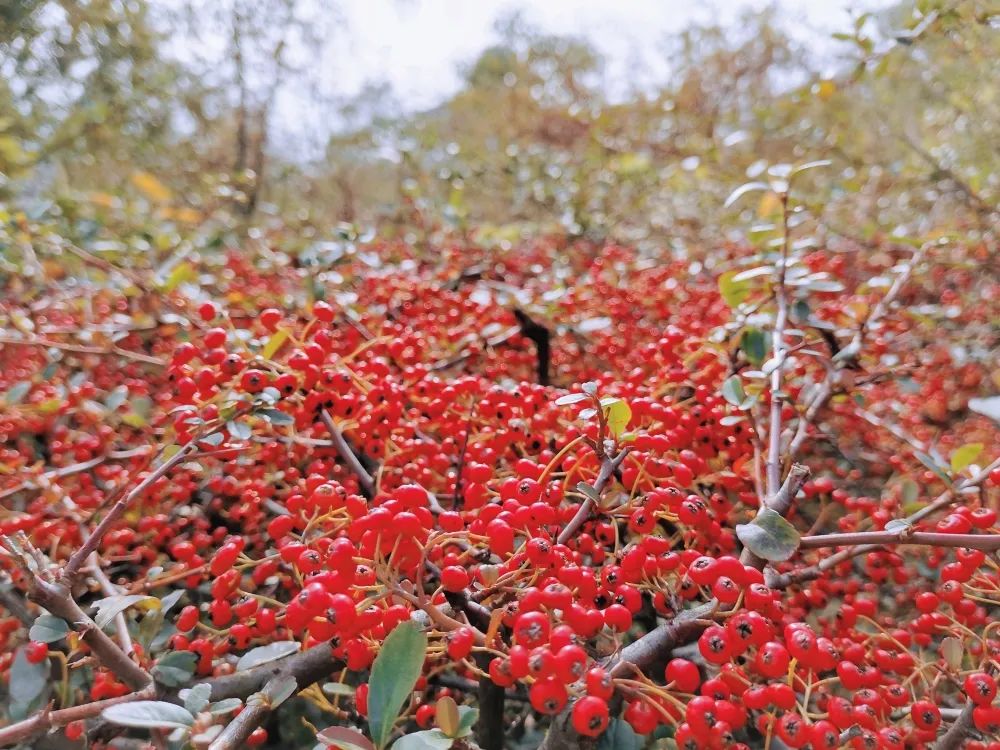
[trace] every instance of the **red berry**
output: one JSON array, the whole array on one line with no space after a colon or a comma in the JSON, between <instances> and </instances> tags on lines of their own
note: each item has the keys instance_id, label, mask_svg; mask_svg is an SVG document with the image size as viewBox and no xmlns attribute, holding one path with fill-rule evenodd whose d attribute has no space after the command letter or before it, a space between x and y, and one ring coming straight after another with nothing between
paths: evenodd
<instances>
[{"instance_id":1,"label":"red berry","mask_svg":"<svg viewBox=\"0 0 1000 750\"><path fill-rule=\"evenodd\" d=\"M46 660L48 656L49 650L47 643L36 641L30 641L25 648L25 659L31 664L37 664Z\"/></svg>"},{"instance_id":2,"label":"red berry","mask_svg":"<svg viewBox=\"0 0 1000 750\"><path fill-rule=\"evenodd\" d=\"M609 711L607 702L603 699L590 694L579 699L574 705L572 713L572 724L577 733L587 737L597 737L607 728L609 721Z\"/></svg>"}]
</instances>

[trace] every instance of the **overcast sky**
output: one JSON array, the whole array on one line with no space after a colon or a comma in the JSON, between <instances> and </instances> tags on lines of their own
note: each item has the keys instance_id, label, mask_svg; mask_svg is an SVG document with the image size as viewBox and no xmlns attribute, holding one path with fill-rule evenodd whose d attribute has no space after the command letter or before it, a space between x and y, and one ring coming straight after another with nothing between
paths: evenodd
<instances>
[{"instance_id":1,"label":"overcast sky","mask_svg":"<svg viewBox=\"0 0 1000 750\"><path fill-rule=\"evenodd\" d=\"M667 71L658 53L663 39L695 21L735 21L743 10L773 5L798 37L824 45L833 31L849 28L851 10L872 10L888 6L887 0L717 0L708 3L701 0L344 0L340 5L346 21L346 40L331 52L344 64L331 66L344 86L355 89L365 80L384 79L392 83L405 107L424 108L438 103L459 86L458 66L497 40L494 26L498 18L521 9L529 22L549 32L582 35L591 40L606 57L609 83L617 87L634 60L652 76L664 76Z\"/></svg>"},{"instance_id":2,"label":"overcast sky","mask_svg":"<svg viewBox=\"0 0 1000 750\"><path fill-rule=\"evenodd\" d=\"M832 32L849 29L853 12L880 10L893 4L892 0L315 0L307 4L324 39L319 52L304 46L291 52L297 67L310 70L309 78L322 94L315 95L293 82L279 88L273 132L277 144L289 144L310 154L321 153L331 127L342 127L338 107L320 106L318 96L341 98L356 94L368 82L390 83L397 103L406 111L433 108L461 86L461 66L474 60L481 51L498 41L497 22L519 10L529 25L549 33L575 35L588 39L605 58L604 81L612 100L637 89L651 88L670 74L663 55L663 41L695 22L736 23L744 11L772 7L784 26L813 49L819 62L833 70L839 43L831 41ZM226 39L191 41L179 40L178 52L198 54L213 49L220 65L228 65Z\"/></svg>"}]
</instances>

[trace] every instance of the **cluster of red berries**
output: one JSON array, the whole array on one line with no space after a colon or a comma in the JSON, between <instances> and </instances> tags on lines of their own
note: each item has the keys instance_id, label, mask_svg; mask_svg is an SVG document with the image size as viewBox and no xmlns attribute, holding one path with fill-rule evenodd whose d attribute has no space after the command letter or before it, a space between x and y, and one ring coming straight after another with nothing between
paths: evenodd
<instances>
[{"instance_id":1,"label":"cluster of red berries","mask_svg":"<svg viewBox=\"0 0 1000 750\"><path fill-rule=\"evenodd\" d=\"M734 368L749 365L737 344L725 351L717 344L730 313L714 283L689 276L680 263L649 268L632 249L610 247L567 260L544 242L504 261L503 279L546 304L551 319L553 380L568 387L590 380L601 397L621 399L629 405L628 421L611 441L629 451L590 515L564 538L604 466L594 447L602 435L597 416L555 404L554 390L532 383L538 356L501 288L456 281L438 268L412 270L418 262L399 246L381 248L400 268L378 273L346 264L338 270L355 283L353 299L315 301L296 314L268 304L195 304L191 316L199 327L189 340L146 340L136 331L118 340L118 346L165 359L162 376L134 361L120 368L107 358L87 360L86 378L65 387L33 380L45 363L38 352L3 369L2 385L31 381L21 407L0 414L0 431L9 439L2 461L16 470L40 464L36 445L44 445L49 471L96 462L50 481L42 471L19 510L0 516L0 531L27 531L36 545L64 559L81 541L81 524L54 501L70 497L80 511L100 508L109 492L133 485L152 460L152 452L115 457L150 440L198 448L193 458L151 485L131 516L104 537L99 553L135 579L152 578L151 591L186 586L169 648L195 654L197 676L226 674L235 654L279 640L329 644L350 671L369 670L381 641L422 606L451 611L435 630L427 674L445 671L525 690L532 710L547 716L572 708L572 725L581 735L597 736L607 728L615 694L625 699L622 716L641 735L671 724L679 748L739 748L757 737L778 736L787 747L838 748L840 734L857 725L856 748L926 747L937 734L940 698L956 699L958 683L975 703L974 726L987 735L997 723L994 679L985 671L967 675L936 655L944 638L985 633L965 645L976 670L996 657L1000 642L987 636L1000 591L1000 575L983 553L961 550L876 550L801 585L769 588L762 571L739 560L735 527L751 517L760 500L753 482L760 440L750 420L721 394ZM789 520L801 530L824 521L847 531L883 527L906 512L913 491L900 478L916 477L921 495L945 483L870 429L861 440L878 455L895 454L862 473L834 454L817 453L814 476ZM720 615L693 634L697 655L668 660L662 680L614 667L615 651L656 626L658 620L713 600ZM874 402L947 403L979 391L983 368L966 363L946 377L914 371L907 389L877 378L867 387ZM217 297L249 301L290 297L303 287L300 271L261 273L237 253L226 256L228 286ZM1000 473L975 497L925 528L945 533L997 532L996 489ZM791 402L826 372L809 357L794 360L786 377ZM813 314L840 326L865 297L820 296ZM979 440L995 456L997 440L978 419L947 432L943 447ZM876 342L876 354L889 351L889 343L921 336L909 319L891 317ZM847 399L830 404L832 434L857 434L858 418ZM470 603L500 615L488 644L481 637L490 625L463 622L462 606ZM116 697L128 688L100 669L90 687L91 699ZM132 303L99 295L96 313L111 321ZM903 426L926 438L923 415L941 408L922 403ZM447 271L481 258L455 248L442 256ZM417 688L429 696L462 695L422 678ZM12 618L0 621L3 644L23 636ZM49 654L46 643L29 643L25 657L40 664ZM775 566L778 573L815 561L815 552ZM367 715L367 687L361 684L353 703L358 715ZM431 701L420 703L414 718L425 727L431 719ZM41 322L65 326L77 322L69 312ZM950 355L934 343L928 356L945 365ZM137 653L147 667L163 655ZM877 499L873 482L890 488Z\"/></svg>"}]
</instances>

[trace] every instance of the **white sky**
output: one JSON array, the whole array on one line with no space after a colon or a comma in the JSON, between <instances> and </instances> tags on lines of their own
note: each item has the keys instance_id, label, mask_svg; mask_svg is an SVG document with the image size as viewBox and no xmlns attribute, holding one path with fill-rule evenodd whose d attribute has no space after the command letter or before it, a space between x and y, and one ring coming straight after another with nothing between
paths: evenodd
<instances>
[{"instance_id":1,"label":"white sky","mask_svg":"<svg viewBox=\"0 0 1000 750\"><path fill-rule=\"evenodd\" d=\"M338 4L346 25L332 56L330 69L345 90L357 90L365 80L382 79L391 83L405 108L426 108L438 103L459 86L458 66L475 58L478 52L498 40L494 28L495 20L517 9L523 10L527 21L549 32L586 36L605 56L609 84L616 87L634 60L654 78L666 76L667 70L658 54L662 39L696 21L735 21L743 10L771 6L801 39L825 45L833 31L849 29L849 10L872 10L887 7L888 0L759 0L543 0L343 0Z\"/></svg>"},{"instance_id":2,"label":"white sky","mask_svg":"<svg viewBox=\"0 0 1000 750\"><path fill-rule=\"evenodd\" d=\"M306 0L303 6L323 41L319 49L293 42L290 51L294 67L307 71L308 85L292 81L279 87L274 123L274 141L299 150L301 156L321 154L329 133L343 126L339 104L330 103L358 93L366 83L389 83L397 103L406 111L433 108L461 86L461 66L472 62L485 48L499 41L496 22L519 10L528 25L549 33L581 36L589 40L604 57L604 82L612 99L666 80L670 72L662 54L664 40L693 23L736 23L743 11L771 7L784 27L810 46L821 66L834 70L837 52L846 46L831 40L832 32L850 30L851 12L876 11L894 4L893 0ZM178 39L177 54L214 57L215 64L228 68L227 38ZM160 0L168 6L184 0Z\"/></svg>"}]
</instances>

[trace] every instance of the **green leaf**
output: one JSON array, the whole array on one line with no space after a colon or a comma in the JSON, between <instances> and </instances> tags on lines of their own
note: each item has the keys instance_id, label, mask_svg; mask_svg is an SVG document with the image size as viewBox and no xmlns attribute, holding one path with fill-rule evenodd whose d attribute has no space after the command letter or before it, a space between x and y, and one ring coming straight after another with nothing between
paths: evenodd
<instances>
[{"instance_id":1,"label":"green leaf","mask_svg":"<svg viewBox=\"0 0 1000 750\"><path fill-rule=\"evenodd\" d=\"M350 697L354 695L356 691L355 687L341 683L337 683L329 682L322 685L322 689L324 693L330 696L343 696Z\"/></svg>"},{"instance_id":2,"label":"green leaf","mask_svg":"<svg viewBox=\"0 0 1000 750\"><path fill-rule=\"evenodd\" d=\"M32 385L31 381L20 381L12 386L7 392L5 396L5 401L8 406L16 405L22 401L31 389Z\"/></svg>"},{"instance_id":3,"label":"green leaf","mask_svg":"<svg viewBox=\"0 0 1000 750\"><path fill-rule=\"evenodd\" d=\"M317 739L325 745L343 750L374 750L374 746L371 741L358 731L352 728L335 726L324 729L317 734Z\"/></svg>"},{"instance_id":4,"label":"green leaf","mask_svg":"<svg viewBox=\"0 0 1000 750\"><path fill-rule=\"evenodd\" d=\"M10 669L8 693L9 706L8 711L10 718L17 720L25 718L34 711L41 708L48 693L49 681L49 664L48 660L33 664L28 661L26 655L26 646L21 646L15 653L15 657Z\"/></svg>"},{"instance_id":5,"label":"green leaf","mask_svg":"<svg viewBox=\"0 0 1000 750\"><path fill-rule=\"evenodd\" d=\"M627 721L613 717L609 723L608 727L598 743L598 750L640 750L645 743L643 738L634 731Z\"/></svg>"},{"instance_id":6,"label":"green leaf","mask_svg":"<svg viewBox=\"0 0 1000 750\"><path fill-rule=\"evenodd\" d=\"M373 741L378 749L384 748L387 744L400 711L413 689L421 673L427 646L427 635L413 622L403 622L394 629L385 640L373 664L369 682L369 725Z\"/></svg>"},{"instance_id":7,"label":"green leaf","mask_svg":"<svg viewBox=\"0 0 1000 750\"><path fill-rule=\"evenodd\" d=\"M290 425L294 424L294 418L282 411L277 409L261 409L260 414L272 424L277 426Z\"/></svg>"},{"instance_id":8,"label":"green leaf","mask_svg":"<svg viewBox=\"0 0 1000 750\"><path fill-rule=\"evenodd\" d=\"M188 262L183 262L174 267L172 271L160 286L162 291L168 293L172 291L182 283L193 280L197 278L197 274L192 264Z\"/></svg>"},{"instance_id":9,"label":"green leaf","mask_svg":"<svg viewBox=\"0 0 1000 750\"><path fill-rule=\"evenodd\" d=\"M737 271L730 271L720 276L718 282L718 288L723 299L731 309L735 309L746 300L750 293L752 287L750 281L736 281L734 277L737 275Z\"/></svg>"},{"instance_id":10,"label":"green leaf","mask_svg":"<svg viewBox=\"0 0 1000 750\"><path fill-rule=\"evenodd\" d=\"M94 619L99 628L103 629L109 625L116 616L129 608L144 602L147 603L147 608L160 608L160 602L158 598L147 595L134 594L136 595L120 595L109 597L96 601L92 605L97 611Z\"/></svg>"},{"instance_id":11,"label":"green leaf","mask_svg":"<svg viewBox=\"0 0 1000 750\"><path fill-rule=\"evenodd\" d=\"M194 674L198 658L197 654L185 651L168 652L159 658L151 671L153 676L156 681L168 687L177 687L187 682Z\"/></svg>"},{"instance_id":12,"label":"green leaf","mask_svg":"<svg viewBox=\"0 0 1000 750\"><path fill-rule=\"evenodd\" d=\"M194 717L186 708L165 701L137 701L110 706L102 711L102 717L108 721L124 726L139 728L161 728L165 729L182 728L189 728L194 722Z\"/></svg>"},{"instance_id":13,"label":"green leaf","mask_svg":"<svg viewBox=\"0 0 1000 750\"><path fill-rule=\"evenodd\" d=\"M732 405L740 408L746 397L745 392L743 388L742 381L739 375L732 375L724 383L722 387L722 394L726 401Z\"/></svg>"},{"instance_id":14,"label":"green leaf","mask_svg":"<svg viewBox=\"0 0 1000 750\"><path fill-rule=\"evenodd\" d=\"M606 408L606 418L608 427L612 435L617 438L624 432L632 416L632 410L627 402L620 399Z\"/></svg>"},{"instance_id":15,"label":"green leaf","mask_svg":"<svg viewBox=\"0 0 1000 750\"><path fill-rule=\"evenodd\" d=\"M161 612L165 614L174 607L184 594L185 590L182 588L171 592L161 598Z\"/></svg>"},{"instance_id":16,"label":"green leaf","mask_svg":"<svg viewBox=\"0 0 1000 750\"><path fill-rule=\"evenodd\" d=\"M924 452L915 450L914 455L918 460L933 472L940 478L946 482L950 482L950 478L944 468L939 461L932 456Z\"/></svg>"},{"instance_id":17,"label":"green leaf","mask_svg":"<svg viewBox=\"0 0 1000 750\"><path fill-rule=\"evenodd\" d=\"M298 685L294 676L290 675L283 675L271 679L264 686L263 691L269 699L271 709L275 709L298 691Z\"/></svg>"},{"instance_id":18,"label":"green leaf","mask_svg":"<svg viewBox=\"0 0 1000 750\"><path fill-rule=\"evenodd\" d=\"M984 449L984 444L980 443L970 443L962 446L954 451L951 457L950 463L952 472L958 474L973 463L977 459Z\"/></svg>"},{"instance_id":19,"label":"green leaf","mask_svg":"<svg viewBox=\"0 0 1000 750\"><path fill-rule=\"evenodd\" d=\"M70 630L69 626L63 619L47 614L39 616L32 625L29 631L29 639L36 641L40 641L46 643L51 643L59 640L66 636Z\"/></svg>"},{"instance_id":20,"label":"green leaf","mask_svg":"<svg viewBox=\"0 0 1000 750\"><path fill-rule=\"evenodd\" d=\"M242 705L242 701L238 698L228 698L217 702L213 703L208 706L208 712L214 715L220 716L230 713L238 708Z\"/></svg>"},{"instance_id":21,"label":"green leaf","mask_svg":"<svg viewBox=\"0 0 1000 750\"><path fill-rule=\"evenodd\" d=\"M770 349L770 339L764 332L756 328L745 328L741 340L741 346L747 358L753 365L758 366L765 360Z\"/></svg>"},{"instance_id":22,"label":"green leaf","mask_svg":"<svg viewBox=\"0 0 1000 750\"><path fill-rule=\"evenodd\" d=\"M217 447L224 442L225 436L220 432L214 432L199 439L198 442L203 444L207 444L213 447Z\"/></svg>"},{"instance_id":23,"label":"green leaf","mask_svg":"<svg viewBox=\"0 0 1000 750\"><path fill-rule=\"evenodd\" d=\"M918 501L920 494L920 489L917 483L911 479L907 478L901 482L901 494L904 504L908 505Z\"/></svg>"},{"instance_id":24,"label":"green leaf","mask_svg":"<svg viewBox=\"0 0 1000 750\"><path fill-rule=\"evenodd\" d=\"M454 699L450 696L443 696L436 701L435 708L435 720L438 728L447 736L451 738L456 738L459 725L459 719L458 706Z\"/></svg>"},{"instance_id":25,"label":"green leaf","mask_svg":"<svg viewBox=\"0 0 1000 750\"><path fill-rule=\"evenodd\" d=\"M437 729L432 729L408 734L401 737L393 743L392 750L448 750L455 741Z\"/></svg>"},{"instance_id":26,"label":"green leaf","mask_svg":"<svg viewBox=\"0 0 1000 750\"><path fill-rule=\"evenodd\" d=\"M207 683L200 683L187 690L180 691L179 696L184 702L184 706L190 713L197 714L203 711L210 703L211 685Z\"/></svg>"},{"instance_id":27,"label":"green leaf","mask_svg":"<svg viewBox=\"0 0 1000 750\"><path fill-rule=\"evenodd\" d=\"M470 706L459 706L459 727L456 736L460 738L465 737L471 734L472 728L478 720L479 716L479 710Z\"/></svg>"},{"instance_id":28,"label":"green leaf","mask_svg":"<svg viewBox=\"0 0 1000 750\"><path fill-rule=\"evenodd\" d=\"M250 439L252 435L252 431L249 425L243 422L230 421L226 423L226 428L230 435L235 439L245 441Z\"/></svg>"},{"instance_id":29,"label":"green leaf","mask_svg":"<svg viewBox=\"0 0 1000 750\"><path fill-rule=\"evenodd\" d=\"M252 649L239 658L236 667L236 671L244 671L260 665L284 658L299 651L301 644L294 641L278 641L270 644Z\"/></svg>"},{"instance_id":30,"label":"green leaf","mask_svg":"<svg viewBox=\"0 0 1000 750\"><path fill-rule=\"evenodd\" d=\"M771 508L762 508L750 524L741 524L736 526L736 534L745 547L759 557L772 562L778 562L790 559L799 546L800 537L793 525Z\"/></svg>"}]
</instances>

